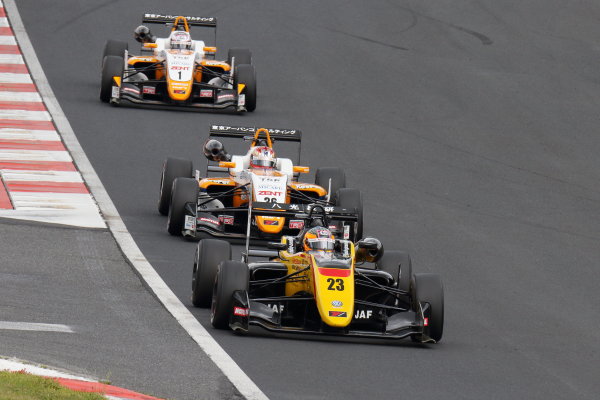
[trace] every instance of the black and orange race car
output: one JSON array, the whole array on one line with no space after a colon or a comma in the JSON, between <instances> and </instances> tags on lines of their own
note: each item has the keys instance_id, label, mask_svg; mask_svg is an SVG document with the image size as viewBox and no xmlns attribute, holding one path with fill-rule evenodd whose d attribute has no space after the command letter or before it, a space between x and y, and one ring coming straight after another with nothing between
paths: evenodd
<instances>
[{"instance_id":1,"label":"black and orange race car","mask_svg":"<svg viewBox=\"0 0 600 400\"><path fill-rule=\"evenodd\" d=\"M201 40L192 40L190 28L195 26L213 28L216 37L217 20L212 17L176 16L155 14L145 14L142 23L170 25L170 35L165 38L156 38L147 26L141 25L134 32L136 40L142 44L142 54L138 56L128 54L128 43L111 39L106 43L103 55L100 99L115 105L124 104L159 107L170 106L185 107L189 109L222 109L231 108L239 112L256 110L256 81L251 52L247 49L229 49L227 61L215 61L216 47L207 45Z\"/></svg>"},{"instance_id":2,"label":"black and orange race car","mask_svg":"<svg viewBox=\"0 0 600 400\"><path fill-rule=\"evenodd\" d=\"M441 278L436 274L413 274L410 256L402 251L384 251L380 241L374 238L366 238L355 242L335 237L327 227L332 219L349 221L355 218L351 210L335 208L330 211L314 203L308 213L297 213L293 218L304 219L306 227L295 236L283 236L280 241L266 244L271 250L251 249L248 244L240 262L232 260L230 243L216 239L204 239L199 242L195 255L192 283L192 302L195 307L211 307L211 323L217 329L232 329L238 333L247 333L252 325L274 332L331 335L392 339L410 338L418 343L438 342L442 339L444 320L444 298Z\"/></svg>"},{"instance_id":3,"label":"black and orange race car","mask_svg":"<svg viewBox=\"0 0 600 400\"><path fill-rule=\"evenodd\" d=\"M295 165L291 158L275 157L274 141L288 142L297 146L296 163L300 162L301 148L301 131L292 129L272 129L213 125L210 130L209 137L204 146L204 153L208 161L205 177L200 177L200 171L194 171L192 161L168 157L163 164L158 209L161 214L168 215L168 233L199 238L209 236L237 239L243 239L248 235L255 239L277 239L285 234L295 234L304 227L304 222L290 217L285 210L302 211L306 205L314 203L327 207L340 207L357 209L360 215L356 222L346 224L338 223L331 227L337 236L354 239L362 237L362 196L359 190L345 187L345 174L340 168L321 168L317 170L314 184L299 182L299 174L310 172L308 167ZM213 137L233 138L237 142L242 139L250 142L250 149L243 155L229 155L221 142ZM254 216L249 218L249 209L254 209Z\"/></svg>"}]
</instances>

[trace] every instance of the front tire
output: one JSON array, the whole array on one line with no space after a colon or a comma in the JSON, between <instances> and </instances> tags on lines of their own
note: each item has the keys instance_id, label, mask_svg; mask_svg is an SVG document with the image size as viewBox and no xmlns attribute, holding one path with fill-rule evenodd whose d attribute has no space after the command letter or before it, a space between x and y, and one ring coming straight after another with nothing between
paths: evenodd
<instances>
[{"instance_id":1,"label":"front tire","mask_svg":"<svg viewBox=\"0 0 600 400\"><path fill-rule=\"evenodd\" d=\"M115 40L107 40L104 47L102 58L103 61L106 56L113 56L124 57L125 51L128 50L128 43L126 42Z\"/></svg>"},{"instance_id":2,"label":"front tire","mask_svg":"<svg viewBox=\"0 0 600 400\"><path fill-rule=\"evenodd\" d=\"M360 191L356 189L350 188L340 188L337 194L337 200L336 204L341 207L348 208L355 208L358 213L358 218L355 226L354 231L350 238L351 240L355 242L361 239L363 234L363 206L362 195Z\"/></svg>"},{"instance_id":3,"label":"front tire","mask_svg":"<svg viewBox=\"0 0 600 400\"><path fill-rule=\"evenodd\" d=\"M100 97L101 101L106 102L110 100L112 93L113 81L113 77L116 76L123 77L124 69L124 58L121 56L114 56L110 55L105 57L104 56L102 68L101 85Z\"/></svg>"},{"instance_id":4,"label":"front tire","mask_svg":"<svg viewBox=\"0 0 600 400\"><path fill-rule=\"evenodd\" d=\"M174 182L173 181L171 202L169 209L167 225L168 231L171 235L177 236L181 236L184 224L185 216L185 207L187 203L192 203L196 205L198 200L199 190L198 182L192 178L176 178Z\"/></svg>"},{"instance_id":5,"label":"front tire","mask_svg":"<svg viewBox=\"0 0 600 400\"><path fill-rule=\"evenodd\" d=\"M164 215L168 214L172 191L173 181L179 177L184 177L188 178L193 177L193 166L190 160L175 158L168 158L164 161L162 170L159 196L158 207L160 214Z\"/></svg>"},{"instance_id":6,"label":"front tire","mask_svg":"<svg viewBox=\"0 0 600 400\"><path fill-rule=\"evenodd\" d=\"M227 63L231 66L233 58L235 57L235 65L252 64L252 55L249 49L241 48L232 48L228 50L228 54Z\"/></svg>"},{"instance_id":7,"label":"front tire","mask_svg":"<svg viewBox=\"0 0 600 400\"><path fill-rule=\"evenodd\" d=\"M223 240L213 239L203 239L198 244L196 251L193 271L192 284L192 302L195 307L209 307L211 303L213 287L217 273L219 264L223 261L227 261L231 259L231 247L230 243Z\"/></svg>"},{"instance_id":8,"label":"front tire","mask_svg":"<svg viewBox=\"0 0 600 400\"><path fill-rule=\"evenodd\" d=\"M213 326L218 329L227 329L229 325L230 317L233 311L233 295L236 290L248 290L249 275L249 271L248 267L245 263L236 261L224 261L219 264L216 279L214 283L211 307L211 322Z\"/></svg>"},{"instance_id":9,"label":"front tire","mask_svg":"<svg viewBox=\"0 0 600 400\"><path fill-rule=\"evenodd\" d=\"M381 258L377 263L377 268L391 274L397 283L397 288L404 291L409 292L410 290L410 284L412 276L412 263L410 255L405 252L394 250L386 250Z\"/></svg>"},{"instance_id":10,"label":"front tire","mask_svg":"<svg viewBox=\"0 0 600 400\"><path fill-rule=\"evenodd\" d=\"M253 66L248 64L241 65L235 65L234 82L234 87L237 91L237 85L240 83L245 85L243 92L245 95L245 107L247 111L252 112L255 110L256 106L257 89L256 80L256 76L255 71Z\"/></svg>"},{"instance_id":11,"label":"front tire","mask_svg":"<svg viewBox=\"0 0 600 400\"><path fill-rule=\"evenodd\" d=\"M336 200L336 196L339 189L345 188L346 183L346 179L344 171L340 168L334 167L325 167L323 168L318 168L315 175L315 184L329 191L328 193L330 201L335 204ZM329 190L329 183L331 179L331 189Z\"/></svg>"},{"instance_id":12,"label":"front tire","mask_svg":"<svg viewBox=\"0 0 600 400\"><path fill-rule=\"evenodd\" d=\"M428 336L437 342L442 340L444 320L444 298L442 281L438 274L428 273L414 274L415 296L417 301L421 303L428 303L430 308L430 313L428 325L425 332L428 330Z\"/></svg>"}]
</instances>

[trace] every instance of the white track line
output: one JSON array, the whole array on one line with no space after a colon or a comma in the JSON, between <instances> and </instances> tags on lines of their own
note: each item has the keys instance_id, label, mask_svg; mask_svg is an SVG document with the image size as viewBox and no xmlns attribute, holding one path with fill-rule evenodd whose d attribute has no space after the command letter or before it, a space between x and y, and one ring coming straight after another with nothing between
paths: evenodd
<instances>
[{"instance_id":1,"label":"white track line","mask_svg":"<svg viewBox=\"0 0 600 400\"><path fill-rule=\"evenodd\" d=\"M36 323L24 322L0 321L0 330L7 330L30 331L59 332L68 333L74 333L73 329L70 326L59 324Z\"/></svg>"},{"instance_id":2,"label":"white track line","mask_svg":"<svg viewBox=\"0 0 600 400\"><path fill-rule=\"evenodd\" d=\"M21 47L21 51L27 60L30 71L62 137L73 157L81 173L97 202L117 243L136 271L164 306L228 378L243 396L249 400L264 400L268 398L243 371L187 309L148 262L128 231L113 203L79 143L71 126L63 112L47 80L24 27L14 0L5 0L4 4L10 15L15 35Z\"/></svg>"}]
</instances>

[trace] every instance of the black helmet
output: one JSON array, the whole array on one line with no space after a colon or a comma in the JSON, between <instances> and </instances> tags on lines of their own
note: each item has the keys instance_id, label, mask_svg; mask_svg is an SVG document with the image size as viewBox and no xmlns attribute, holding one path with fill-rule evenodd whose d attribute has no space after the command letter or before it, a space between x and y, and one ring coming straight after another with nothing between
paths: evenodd
<instances>
[{"instance_id":1,"label":"black helmet","mask_svg":"<svg viewBox=\"0 0 600 400\"><path fill-rule=\"evenodd\" d=\"M143 25L139 25L134 31L134 36L136 40L137 41L141 43L151 43L155 41L155 37L152 34L149 28Z\"/></svg>"},{"instance_id":2,"label":"black helmet","mask_svg":"<svg viewBox=\"0 0 600 400\"><path fill-rule=\"evenodd\" d=\"M356 262L367 262L374 263L378 261L383 255L384 251L383 247L381 243L378 239L371 237L367 237L356 243L356 252L355 254Z\"/></svg>"},{"instance_id":3,"label":"black helmet","mask_svg":"<svg viewBox=\"0 0 600 400\"><path fill-rule=\"evenodd\" d=\"M231 157L227 153L223 145L220 141L214 139L210 139L205 142L203 147L203 151L206 158L212 161L229 161Z\"/></svg>"}]
</instances>

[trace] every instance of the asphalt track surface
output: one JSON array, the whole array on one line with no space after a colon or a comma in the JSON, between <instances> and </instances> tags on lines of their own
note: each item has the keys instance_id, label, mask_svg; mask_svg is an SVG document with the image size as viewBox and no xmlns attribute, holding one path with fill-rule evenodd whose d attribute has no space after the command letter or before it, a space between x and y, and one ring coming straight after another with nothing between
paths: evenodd
<instances>
[{"instance_id":1,"label":"asphalt track surface","mask_svg":"<svg viewBox=\"0 0 600 400\"><path fill-rule=\"evenodd\" d=\"M163 398L182 400L206 399L241 398L229 381L191 339L183 329L149 292L124 259L109 231L105 229L81 229L45 224L2 219L0 223L0 294L0 321L66 325L72 332L32 330L6 330L0 322L0 355L21 359L101 380Z\"/></svg>"},{"instance_id":2,"label":"asphalt track surface","mask_svg":"<svg viewBox=\"0 0 600 400\"><path fill-rule=\"evenodd\" d=\"M600 253L600 137L597 132L600 102L600 5L592 1L377 1L180 1L170 7L160 1L132 1L20 0L17 6L52 87L82 145L140 248L175 293L188 307L194 244L166 235L164 218L157 215L156 204L161 162L168 155L191 158L203 169L199 154L210 123L301 128L305 133L303 163L312 166L341 166L347 171L349 185L362 188L365 200L366 232L382 239L386 247L410 250L415 272L439 272L444 278L446 298L446 322L443 342L434 346L374 342L278 338L260 334L244 337L211 329L215 338L270 398L277 399L400 398L595 399L600 391L600 297L598 293ZM246 115L154 111L111 107L98 101L100 56L105 39L129 39L145 11L218 16L220 56L230 47L251 48L259 80L257 112ZM208 311L192 310L202 324L208 327Z\"/></svg>"}]
</instances>

